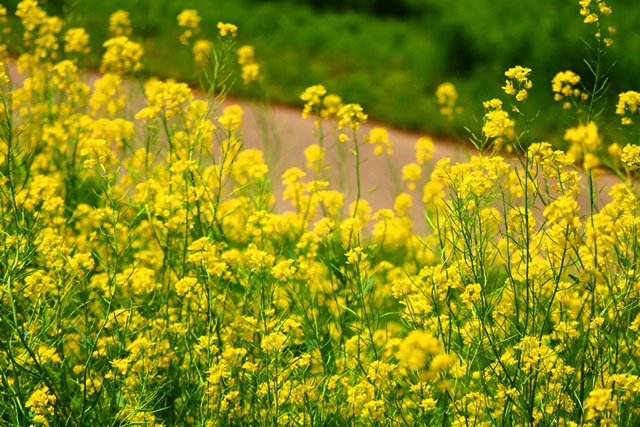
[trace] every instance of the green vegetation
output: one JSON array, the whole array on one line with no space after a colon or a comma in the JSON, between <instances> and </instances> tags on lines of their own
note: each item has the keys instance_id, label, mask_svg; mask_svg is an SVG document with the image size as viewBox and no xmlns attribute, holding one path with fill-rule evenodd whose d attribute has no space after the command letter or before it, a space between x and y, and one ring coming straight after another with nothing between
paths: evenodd
<instances>
[{"instance_id":1,"label":"green vegetation","mask_svg":"<svg viewBox=\"0 0 640 427\"><path fill-rule=\"evenodd\" d=\"M346 103L318 83L301 93L302 115L315 123L300 163L279 174L265 151L248 147L242 131L243 111L239 105L223 106L231 81L257 78L253 47L239 47L234 24L221 24L213 41L195 44L205 96L196 98L190 85L170 79L146 79L140 87L130 84L140 71L143 47L125 35L132 33L127 12L112 15L100 79L89 83L77 60L87 50L87 33L45 13L35 0L22 0L18 9L26 51L16 60L24 78L13 82L0 60L0 426L61 427L370 427L577 427L636 426L640 411L640 191L640 91L621 93L615 110L628 132L627 145L610 144L607 159L600 158L611 135L600 124L605 105L602 57L611 43L603 40L586 63L594 72L594 85L580 89L577 75L569 71L554 77L554 91L561 102L571 102L573 118L562 135L570 146L566 153L535 137L538 121L528 95L537 91L531 68L516 65L499 71L505 79L492 86L509 100L485 101L481 131L476 127L473 141L479 152L459 163L445 156L434 162L433 139L424 136L415 143L415 160L401 167L394 199L375 212L360 179L367 153L387 157L393 146L384 127L371 128L366 136L358 132L367 117L360 104ZM593 34L611 11L605 4L582 0L583 13ZM183 41L200 27L196 10L182 11ZM156 33L151 25L141 32L149 40L175 40L176 34ZM442 85L438 91L441 99L456 99L454 85ZM603 180L602 163L618 174L618 183ZM412 218L416 213L426 220L426 230L417 231ZM496 154L505 145L514 151L509 160ZM556 119L557 113L550 107L539 114ZM353 167L351 180L335 173ZM456 104L446 101L444 111L454 113ZM177 60L163 61L170 74ZM0 7L0 24L7 11Z\"/></svg>"},{"instance_id":2,"label":"green vegetation","mask_svg":"<svg viewBox=\"0 0 640 427\"><path fill-rule=\"evenodd\" d=\"M557 72L572 69L588 83L592 76L582 60L587 52L582 39L593 42L593 35L587 26L576 26L578 2L559 2L552 0L522 3L508 0L476 0L451 2L443 0L407 0L393 3L396 7L384 9L381 2L315 2L238 0L228 1L114 0L98 2L59 0L46 5L51 13L62 12L69 25L86 27L92 32L90 64L97 65L103 49L100 43L107 38L108 16L120 8L130 12L135 39L144 41L146 69L149 73L196 83L189 49L179 45L176 15L185 8L196 8L202 17L203 38L214 38L218 21L231 22L239 26L238 44L255 45L257 60L261 63L269 97L278 103L299 104L298 94L306 87L320 82L346 100L358 100L373 118L401 127L440 133L456 131L458 136L466 136L462 128L483 114L480 101L502 95L497 88L504 81L503 70L515 64L533 68L530 105L558 112L537 123L539 129L556 131L565 126L561 105L553 102L550 81ZM604 24L619 30L610 53L620 60L609 74L615 85L609 93L613 96L620 92L634 89L634 70L640 68L640 57L621 53L640 50L640 36L634 29L637 5L627 5L626 14L612 14ZM454 82L461 96L459 103L465 112L453 122L439 114L434 95L437 86L446 81ZM235 94L242 96L255 95L250 88L237 88ZM15 9L16 0L7 3L10 15ZM607 113L614 113L610 102Z\"/></svg>"}]
</instances>

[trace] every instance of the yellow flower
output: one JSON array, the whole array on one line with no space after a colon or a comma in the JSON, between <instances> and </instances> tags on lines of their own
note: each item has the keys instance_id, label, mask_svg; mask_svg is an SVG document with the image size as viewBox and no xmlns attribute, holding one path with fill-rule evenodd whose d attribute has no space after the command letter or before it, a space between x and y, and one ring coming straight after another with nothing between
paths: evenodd
<instances>
[{"instance_id":1,"label":"yellow flower","mask_svg":"<svg viewBox=\"0 0 640 427\"><path fill-rule=\"evenodd\" d=\"M242 65L241 76L245 85L253 81L260 80L259 69L260 71L259 64L254 63L250 64L246 64Z\"/></svg>"},{"instance_id":2,"label":"yellow flower","mask_svg":"<svg viewBox=\"0 0 640 427\"><path fill-rule=\"evenodd\" d=\"M178 15L177 19L179 27L185 27L194 29L197 28L201 20L197 10L189 9L185 9Z\"/></svg>"},{"instance_id":3,"label":"yellow flower","mask_svg":"<svg viewBox=\"0 0 640 427\"><path fill-rule=\"evenodd\" d=\"M0 62L0 83L2 83L4 85L8 84L10 81L10 79L8 75L5 70L5 66L3 62L1 60ZM0 111L4 111L2 110L0 110Z\"/></svg>"},{"instance_id":4,"label":"yellow flower","mask_svg":"<svg viewBox=\"0 0 640 427\"><path fill-rule=\"evenodd\" d=\"M287 336L282 333L278 332L274 333L268 335L263 338L260 344L261 348L266 352L282 352L284 348L284 345L287 340Z\"/></svg>"},{"instance_id":5,"label":"yellow flower","mask_svg":"<svg viewBox=\"0 0 640 427\"><path fill-rule=\"evenodd\" d=\"M264 162L262 151L257 149L244 149L238 153L234 160L232 172L233 177L239 184L243 185L251 181L257 181L263 179L267 174L269 170L268 166Z\"/></svg>"},{"instance_id":6,"label":"yellow flower","mask_svg":"<svg viewBox=\"0 0 640 427\"><path fill-rule=\"evenodd\" d=\"M115 157L109 148L105 140L103 139L88 139L84 144L82 149L80 151L80 156L87 156L88 158L84 163L84 167L91 169L100 164L107 170L108 170Z\"/></svg>"},{"instance_id":7,"label":"yellow flower","mask_svg":"<svg viewBox=\"0 0 640 427\"><path fill-rule=\"evenodd\" d=\"M238 105L231 105L233 106L226 107L223 111L223 115L218 118L218 120L223 127L228 130L228 132L232 134L238 131L239 128L242 124L242 116L244 113L242 108Z\"/></svg>"},{"instance_id":8,"label":"yellow flower","mask_svg":"<svg viewBox=\"0 0 640 427\"><path fill-rule=\"evenodd\" d=\"M584 22L588 24L598 22L598 18L597 14L593 13L591 13L585 17Z\"/></svg>"},{"instance_id":9,"label":"yellow flower","mask_svg":"<svg viewBox=\"0 0 640 427\"><path fill-rule=\"evenodd\" d=\"M366 226L371 218L371 214L372 210L370 205L368 201L364 199L359 199L356 205L355 201L349 205L349 214L353 217L360 220L363 227L367 227ZM357 204L357 210L355 209Z\"/></svg>"},{"instance_id":10,"label":"yellow flower","mask_svg":"<svg viewBox=\"0 0 640 427\"><path fill-rule=\"evenodd\" d=\"M585 399L584 406L586 410L585 417L586 420L592 420L604 415L604 413L613 412L617 411L618 407L618 400L612 389L608 388L596 388L591 390L587 398Z\"/></svg>"},{"instance_id":11,"label":"yellow flower","mask_svg":"<svg viewBox=\"0 0 640 427\"><path fill-rule=\"evenodd\" d=\"M580 228L581 222L579 216L579 206L576 200L570 195L563 195L560 196L546 207L543 212L543 215L549 223L557 223L563 226L567 226L576 229Z\"/></svg>"},{"instance_id":12,"label":"yellow flower","mask_svg":"<svg viewBox=\"0 0 640 427\"><path fill-rule=\"evenodd\" d=\"M141 45L131 41L125 36L117 36L107 41L103 45L106 49L102 59L100 70L102 73L109 72L119 74L130 72L136 72L144 68L139 61L144 52Z\"/></svg>"},{"instance_id":13,"label":"yellow flower","mask_svg":"<svg viewBox=\"0 0 640 427\"><path fill-rule=\"evenodd\" d=\"M442 352L442 347L436 338L429 332L414 330L407 335L402 341L398 349L397 358L404 364L411 369L421 369L426 368L429 360L434 356Z\"/></svg>"},{"instance_id":14,"label":"yellow flower","mask_svg":"<svg viewBox=\"0 0 640 427\"><path fill-rule=\"evenodd\" d=\"M487 111L484 118L485 122L482 130L487 138L496 138L505 135L509 135L516 123L509 116L507 112L499 109Z\"/></svg>"},{"instance_id":15,"label":"yellow flower","mask_svg":"<svg viewBox=\"0 0 640 427\"><path fill-rule=\"evenodd\" d=\"M33 392L25 404L25 408L30 408L33 413L44 418L45 415L54 415L54 411L53 404L55 404L57 400L55 395L49 393L49 388L46 386L41 386Z\"/></svg>"},{"instance_id":16,"label":"yellow flower","mask_svg":"<svg viewBox=\"0 0 640 427\"><path fill-rule=\"evenodd\" d=\"M110 362L110 363L113 367L117 369L119 373L124 375L127 373L129 366L130 360L128 359L115 359L111 361Z\"/></svg>"},{"instance_id":17,"label":"yellow flower","mask_svg":"<svg viewBox=\"0 0 640 427\"><path fill-rule=\"evenodd\" d=\"M179 296L183 296L193 289L197 283L197 279L192 277L186 277L181 279L175 284L175 288L176 292ZM127 372L122 372L125 373Z\"/></svg>"},{"instance_id":18,"label":"yellow flower","mask_svg":"<svg viewBox=\"0 0 640 427\"><path fill-rule=\"evenodd\" d=\"M502 110L502 106L503 104L501 100L495 98L488 101L483 102L483 108L491 110Z\"/></svg>"},{"instance_id":19,"label":"yellow flower","mask_svg":"<svg viewBox=\"0 0 640 427\"><path fill-rule=\"evenodd\" d=\"M444 184L439 180L435 180L433 179L426 183L423 189L423 196L422 200L427 208L432 209L440 204L444 198L445 194L444 189Z\"/></svg>"},{"instance_id":20,"label":"yellow flower","mask_svg":"<svg viewBox=\"0 0 640 427\"><path fill-rule=\"evenodd\" d=\"M367 257L367 254L363 253L363 248L361 247L354 247L345 254L345 255L347 259L346 264L356 265Z\"/></svg>"},{"instance_id":21,"label":"yellow flower","mask_svg":"<svg viewBox=\"0 0 640 427\"><path fill-rule=\"evenodd\" d=\"M192 48L192 54L193 52L195 62L199 64L204 64L208 63L211 56L213 50L213 46L211 42L206 40L197 40L194 44Z\"/></svg>"},{"instance_id":22,"label":"yellow flower","mask_svg":"<svg viewBox=\"0 0 640 427\"><path fill-rule=\"evenodd\" d=\"M425 398L427 399L423 399L419 405L425 411L432 411L436 409L437 399L429 398Z\"/></svg>"},{"instance_id":23,"label":"yellow flower","mask_svg":"<svg viewBox=\"0 0 640 427\"><path fill-rule=\"evenodd\" d=\"M320 116L326 120L331 118L335 118L342 107L342 100L339 96L332 94L327 94L322 100L322 107L320 111Z\"/></svg>"},{"instance_id":24,"label":"yellow flower","mask_svg":"<svg viewBox=\"0 0 640 427\"><path fill-rule=\"evenodd\" d=\"M338 128L341 129L345 127L349 127L354 130L359 129L361 123L366 122L368 116L363 113L362 107L358 104L346 104L339 110L337 114L338 122Z\"/></svg>"},{"instance_id":25,"label":"yellow flower","mask_svg":"<svg viewBox=\"0 0 640 427\"><path fill-rule=\"evenodd\" d=\"M89 36L83 28L70 28L67 32L64 38L65 44L64 48L65 52L77 52L87 54L90 52L90 48L88 48Z\"/></svg>"},{"instance_id":26,"label":"yellow flower","mask_svg":"<svg viewBox=\"0 0 640 427\"><path fill-rule=\"evenodd\" d=\"M173 81L162 82L152 78L145 86L145 93L148 103L148 105L136 115L136 119L147 118L153 112L164 112L166 118L170 119L181 113L183 104L193 99L193 94L187 83L177 83Z\"/></svg>"},{"instance_id":27,"label":"yellow flower","mask_svg":"<svg viewBox=\"0 0 640 427\"><path fill-rule=\"evenodd\" d=\"M246 45L241 47L236 51L238 58L238 65L242 65L254 63L254 46Z\"/></svg>"},{"instance_id":28,"label":"yellow flower","mask_svg":"<svg viewBox=\"0 0 640 427\"><path fill-rule=\"evenodd\" d=\"M507 80L505 86L502 87L506 94L511 95L516 95L516 92L514 88L513 83L509 80Z\"/></svg>"},{"instance_id":29,"label":"yellow flower","mask_svg":"<svg viewBox=\"0 0 640 427\"><path fill-rule=\"evenodd\" d=\"M520 82L524 83L528 81L528 75L531 71L531 69L520 66L518 66L511 68L505 72L505 76L510 79L514 79Z\"/></svg>"},{"instance_id":30,"label":"yellow flower","mask_svg":"<svg viewBox=\"0 0 640 427\"><path fill-rule=\"evenodd\" d=\"M623 148L620 156L620 160L631 170L637 170L640 166L640 146L630 144Z\"/></svg>"},{"instance_id":31,"label":"yellow flower","mask_svg":"<svg viewBox=\"0 0 640 427\"><path fill-rule=\"evenodd\" d=\"M302 94L300 95L300 99L305 102L304 108L302 114L302 118L307 118L311 116L313 111L321 105L322 99L326 94L327 92L326 88L322 85L315 85L306 88Z\"/></svg>"},{"instance_id":32,"label":"yellow flower","mask_svg":"<svg viewBox=\"0 0 640 427\"><path fill-rule=\"evenodd\" d=\"M466 286L463 293L460 294L460 300L468 306L466 307L471 307L472 304L480 300L482 290L482 286L476 283L472 284Z\"/></svg>"},{"instance_id":33,"label":"yellow flower","mask_svg":"<svg viewBox=\"0 0 640 427\"><path fill-rule=\"evenodd\" d=\"M314 225L314 232L320 237L324 237L328 236L335 227L335 223L333 219L326 217L317 221Z\"/></svg>"},{"instance_id":34,"label":"yellow flower","mask_svg":"<svg viewBox=\"0 0 640 427\"><path fill-rule=\"evenodd\" d=\"M621 147L616 143L615 142L610 145L607 149L608 154L613 158L620 158L622 151Z\"/></svg>"},{"instance_id":35,"label":"yellow flower","mask_svg":"<svg viewBox=\"0 0 640 427\"><path fill-rule=\"evenodd\" d=\"M235 25L228 23L218 22L217 27L219 31L220 36L225 37L229 35L232 37L236 37L236 35L238 27Z\"/></svg>"},{"instance_id":36,"label":"yellow flower","mask_svg":"<svg viewBox=\"0 0 640 427\"><path fill-rule=\"evenodd\" d=\"M390 156L393 152L392 148L393 146L389 139L388 134L386 129L381 127L376 127L371 130L370 134L364 136L364 142L370 144L375 144L374 155L379 155L383 152Z\"/></svg>"},{"instance_id":37,"label":"yellow flower","mask_svg":"<svg viewBox=\"0 0 640 427\"><path fill-rule=\"evenodd\" d=\"M454 85L449 82L445 82L447 83L440 84L437 89L436 92L437 101L441 108L440 109L441 114L445 115L451 118L455 110L455 105L458 95Z\"/></svg>"},{"instance_id":38,"label":"yellow flower","mask_svg":"<svg viewBox=\"0 0 640 427\"><path fill-rule=\"evenodd\" d=\"M114 36L130 35L132 31L130 27L131 27L131 23L128 12L121 10L114 12L110 17L109 22L109 29L110 33Z\"/></svg>"},{"instance_id":39,"label":"yellow flower","mask_svg":"<svg viewBox=\"0 0 640 427\"><path fill-rule=\"evenodd\" d=\"M349 218L340 223L341 236L344 246L358 246L360 241L360 234L362 226L360 219L356 218Z\"/></svg>"},{"instance_id":40,"label":"yellow flower","mask_svg":"<svg viewBox=\"0 0 640 427\"><path fill-rule=\"evenodd\" d=\"M505 75L510 80L507 80L505 86L501 88L509 95L515 95L517 101L523 101L528 97L528 93L526 89L530 89L532 86L532 82L527 78L532 69L520 66L516 66L506 71ZM513 85L514 80L518 85L518 91Z\"/></svg>"},{"instance_id":41,"label":"yellow flower","mask_svg":"<svg viewBox=\"0 0 640 427\"><path fill-rule=\"evenodd\" d=\"M564 97L569 96L580 96L580 90L573 87L580 82L580 76L574 73L573 71L568 70L566 71L557 73L552 80L552 90L554 93L554 100L561 101Z\"/></svg>"},{"instance_id":42,"label":"yellow flower","mask_svg":"<svg viewBox=\"0 0 640 427\"><path fill-rule=\"evenodd\" d=\"M122 75L111 73L104 73L102 77L95 81L92 94L89 100L89 105L91 108L91 112L94 116L105 106L107 114L112 117L125 107L125 98L124 89L122 85Z\"/></svg>"},{"instance_id":43,"label":"yellow flower","mask_svg":"<svg viewBox=\"0 0 640 427\"><path fill-rule=\"evenodd\" d=\"M275 279L281 282L287 282L289 277L293 277L296 272L296 267L292 265L295 260L289 259L278 262L271 270L271 273ZM290 319L283 325L283 329L287 332L287 328L291 328L291 326L287 326L292 322Z\"/></svg>"},{"instance_id":44,"label":"yellow flower","mask_svg":"<svg viewBox=\"0 0 640 427\"><path fill-rule=\"evenodd\" d=\"M622 116L622 125L628 125L633 123L633 119L627 116L632 116L640 112L640 93L635 91L627 91L619 94L619 98L618 102L616 106L616 114Z\"/></svg>"},{"instance_id":45,"label":"yellow flower","mask_svg":"<svg viewBox=\"0 0 640 427\"><path fill-rule=\"evenodd\" d=\"M591 153L585 153L584 157L583 166L585 170L589 170L597 168L601 163L599 157Z\"/></svg>"},{"instance_id":46,"label":"yellow flower","mask_svg":"<svg viewBox=\"0 0 640 427\"><path fill-rule=\"evenodd\" d=\"M324 163L325 151L317 144L312 144L304 150L304 154L307 162L307 169L314 171L319 171L324 168L323 161Z\"/></svg>"},{"instance_id":47,"label":"yellow flower","mask_svg":"<svg viewBox=\"0 0 640 427\"><path fill-rule=\"evenodd\" d=\"M412 198L410 194L404 193L400 193L396 198L394 204L394 209L398 216L404 216L406 212L412 205Z\"/></svg>"},{"instance_id":48,"label":"yellow flower","mask_svg":"<svg viewBox=\"0 0 640 427\"><path fill-rule=\"evenodd\" d=\"M405 181L410 181L408 185L409 190L414 190L416 186L415 182L419 180L422 172L422 168L418 164L414 163L409 163L402 168L402 179Z\"/></svg>"},{"instance_id":49,"label":"yellow flower","mask_svg":"<svg viewBox=\"0 0 640 427\"><path fill-rule=\"evenodd\" d=\"M415 145L416 155L416 161L419 166L425 163L425 161L432 159L435 152L435 147L432 139L428 137L420 137Z\"/></svg>"},{"instance_id":50,"label":"yellow flower","mask_svg":"<svg viewBox=\"0 0 640 427\"><path fill-rule=\"evenodd\" d=\"M590 122L585 125L580 125L574 128L567 129L564 136L564 139L572 144L570 148L570 152L575 152L584 153L588 152L593 153L597 151L601 144L602 138L598 131L597 125L593 122Z\"/></svg>"},{"instance_id":51,"label":"yellow flower","mask_svg":"<svg viewBox=\"0 0 640 427\"><path fill-rule=\"evenodd\" d=\"M522 101L528 98L528 93L526 90L522 89L516 95L516 100L518 101Z\"/></svg>"},{"instance_id":52,"label":"yellow flower","mask_svg":"<svg viewBox=\"0 0 640 427\"><path fill-rule=\"evenodd\" d=\"M599 1L598 3L598 7L601 13L606 16L610 15L611 13L612 12L610 7L608 7L604 1Z\"/></svg>"},{"instance_id":53,"label":"yellow flower","mask_svg":"<svg viewBox=\"0 0 640 427\"><path fill-rule=\"evenodd\" d=\"M380 381L384 381L388 379L390 373L392 373L397 366L394 364L390 364L378 361L375 361L370 364L367 374L367 378L371 381L375 383L379 383Z\"/></svg>"}]
</instances>

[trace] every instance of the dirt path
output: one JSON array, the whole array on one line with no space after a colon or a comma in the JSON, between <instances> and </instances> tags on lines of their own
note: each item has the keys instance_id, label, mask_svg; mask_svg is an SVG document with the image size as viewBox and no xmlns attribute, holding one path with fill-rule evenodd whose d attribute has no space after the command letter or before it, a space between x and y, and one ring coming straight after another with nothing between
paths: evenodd
<instances>
[{"instance_id":1,"label":"dirt path","mask_svg":"<svg viewBox=\"0 0 640 427\"><path fill-rule=\"evenodd\" d=\"M415 143L423 134L394 129L375 122L369 122L362 125L357 137L360 142L361 172L361 187L363 196L371 205L374 212L383 207L392 207L396 195L402 190L413 195L415 206L412 211L412 216L420 229L423 225L422 213L419 207L422 199L421 184L415 191L409 192L406 183L400 181L402 166L415 161ZM276 188L280 187L280 177L283 171L292 166L297 166L303 169L306 163L303 152L310 144L319 143L313 119L301 119L301 108L276 105L264 109L249 101L228 98L224 105L238 104L244 109L243 140L244 147L263 149L272 160L269 164ZM327 123L324 127L324 144L328 151L327 156L334 161L327 173L331 183L339 183L347 196L346 205L355 199L356 189L355 156L345 150L353 150L353 142L348 142L341 148L337 139L338 131L335 123ZM437 161L445 156L451 158L453 163L463 161L475 151L470 145L455 144L434 138L435 156L423 166L422 176L424 181L429 177ZM379 126L385 127L393 144L393 154L389 157L373 155L373 146L362 143L364 135ZM598 201L599 206L611 199L606 194L611 185L620 181L615 175L608 174L597 181L598 189L603 189ZM15 64L11 63L9 69L14 87L22 84L22 77L17 72ZM344 172L338 169L336 158L340 148L345 153L346 165ZM588 200L584 190L579 199L583 212L587 212ZM94 72L90 72L85 75L86 82L91 85L100 75ZM278 200L279 211L287 208L286 202ZM136 102L143 106L144 102L139 95Z\"/></svg>"},{"instance_id":2,"label":"dirt path","mask_svg":"<svg viewBox=\"0 0 640 427\"><path fill-rule=\"evenodd\" d=\"M419 207L422 199L422 185L413 191L408 191L406 183L400 182L399 187L392 177L400 178L402 166L415 161L415 142L425 134L397 130L375 122L367 122L358 132L359 140L373 128L381 126L386 128L393 146L393 153L388 160L383 156L373 156L373 146L362 144L361 155L364 160L361 167L361 180L363 190L376 189L364 197L370 202L374 212L381 207L391 207L399 190L413 194L414 203ZM299 109L281 106L273 106L270 111L282 144L281 164L277 170L283 170L291 166L303 166L305 162L303 151L310 144L317 143L313 120L303 120ZM478 152L469 144L458 144L434 138L435 156L423 166L421 183L428 179L437 161L445 157L451 158L453 164L458 161L462 162ZM264 142L259 131L261 122L259 109L245 101L235 101L244 108L247 115L244 128L245 142L248 146L262 148L269 145L269 141ZM612 185L621 182L619 178L609 172L596 180L597 203L598 209L611 200L607 193ZM346 194L353 196L356 181L355 177L354 156L349 155L350 173L344 178L339 177L352 191ZM582 214L587 214L589 204L586 177L581 178L582 191L578 198ZM414 208L412 217L420 223L422 214L419 208ZM337 132L334 127L328 139L334 142L337 138ZM515 166L519 161L513 157L510 162Z\"/></svg>"}]
</instances>

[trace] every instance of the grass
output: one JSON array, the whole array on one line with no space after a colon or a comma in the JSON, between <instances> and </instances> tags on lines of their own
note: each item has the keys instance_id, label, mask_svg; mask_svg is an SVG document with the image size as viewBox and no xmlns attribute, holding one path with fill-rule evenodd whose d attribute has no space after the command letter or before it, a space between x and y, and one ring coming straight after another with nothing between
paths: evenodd
<instances>
[{"instance_id":1,"label":"grass","mask_svg":"<svg viewBox=\"0 0 640 427\"><path fill-rule=\"evenodd\" d=\"M549 82L557 72L572 68L588 83L592 77L582 60L587 49L581 39L592 36L584 29L569 25L579 9L578 3L543 0L522 5L514 2L481 0L449 2L434 0L414 2L414 15L403 18L386 18L356 11L317 11L303 4L283 1L258 2L248 0L218 1L214 6L202 1L132 1L114 0L107 2L55 2L49 7L65 10L69 25L89 27L93 29L91 65L97 65L102 51L100 44L107 34L105 17L121 8L130 12L136 38L143 41L146 53L146 68L150 74L194 82L194 69L189 59L189 52L179 44L175 17L184 8L198 9L203 19L202 37L213 38L217 21L231 22L240 26L239 43L254 45L265 76L267 96L275 102L299 105L298 95L306 87L321 82L347 100L358 100L374 118L402 128L449 134L455 130L460 137L464 137L463 128L483 114L480 101L501 96L495 87L504 82L503 70L515 63L532 68L534 85L542 89L531 94L532 109L555 109L556 117L541 117L537 127L542 132L559 134L567 117L552 99ZM635 83L631 77L640 65L637 58L623 53L640 50L640 38L635 30L633 18L637 5L627 5L631 10L625 14L613 14L607 24L616 27L620 36L610 52L619 59L609 76L614 85L611 94L632 90ZM440 116L433 94L438 85L446 81L454 82L461 95L459 103L466 111L454 121ZM239 96L256 96L256 90L243 88L236 91ZM613 99L604 115L612 117ZM16 0L7 3L11 12ZM616 127L612 119L608 126Z\"/></svg>"}]
</instances>

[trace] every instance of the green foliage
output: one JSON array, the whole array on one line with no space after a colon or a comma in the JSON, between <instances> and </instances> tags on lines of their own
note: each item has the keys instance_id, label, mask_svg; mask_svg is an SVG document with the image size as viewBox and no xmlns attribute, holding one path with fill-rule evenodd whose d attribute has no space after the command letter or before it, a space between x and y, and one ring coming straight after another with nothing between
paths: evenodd
<instances>
[{"instance_id":1,"label":"green foliage","mask_svg":"<svg viewBox=\"0 0 640 427\"><path fill-rule=\"evenodd\" d=\"M400 127L424 130L439 133L462 129L472 116L479 117L483 114L479 100L488 100L501 94L496 89L503 80L503 70L516 63L532 68L534 86L531 102L540 109L552 108L559 113L538 123L539 129L557 131L564 126L561 107L553 102L549 84L555 73L571 68L589 82L588 68L581 62L586 53L582 37L591 43L594 37L585 26L575 25L581 20L578 3L543 0L523 4L506 0L474 0L468 1L416 0L392 3L397 10L383 11L381 2L308 2L238 0L215 2L188 0L179 2L145 0L97 2L57 1L47 3L52 12L63 11L70 26L84 26L92 30L92 53L88 61L96 67L102 51L101 42L107 35L107 16L120 8L130 11L135 37L144 40L148 74L177 78L195 83L189 52L179 44L175 17L184 8L198 9L203 19L201 38L215 37L217 21L232 22L240 27L239 42L255 46L257 58L266 77L267 93L275 102L298 103L298 95L305 87L321 82L348 100L359 100L372 117ZM611 23L620 34L610 52L621 61L611 70L612 94L634 89L633 75L640 65L639 57L620 53L640 50L640 37L634 29L637 5L627 5L628 13L611 15ZM463 95L460 101L466 112L455 123L437 114L433 93L438 85L445 81L452 81ZM235 93L244 96L257 96L256 89L238 88ZM10 14L18 1L12 0L7 4ZM400 10L411 10L410 16Z\"/></svg>"}]
</instances>

